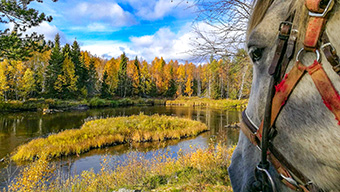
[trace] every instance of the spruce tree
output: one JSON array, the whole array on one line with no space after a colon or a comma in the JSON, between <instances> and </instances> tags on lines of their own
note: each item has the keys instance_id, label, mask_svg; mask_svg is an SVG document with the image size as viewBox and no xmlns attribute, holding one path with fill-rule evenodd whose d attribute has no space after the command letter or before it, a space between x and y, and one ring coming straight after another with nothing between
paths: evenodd
<instances>
[{"instance_id":1,"label":"spruce tree","mask_svg":"<svg viewBox=\"0 0 340 192\"><path fill-rule=\"evenodd\" d=\"M55 40L54 45L52 49L48 67L47 66L46 75L46 81L45 86L46 84L46 96L54 98L57 92L54 87L56 81L59 75L61 75L62 71L62 66L64 59L63 55L61 51L60 42L60 37L58 33L55 37Z\"/></svg>"},{"instance_id":2,"label":"spruce tree","mask_svg":"<svg viewBox=\"0 0 340 192\"><path fill-rule=\"evenodd\" d=\"M84 93L82 93L82 90L86 89L86 83L88 79L88 71L84 63L81 59L81 54L80 47L77 41L75 40L72 45L71 50L71 59L75 66L75 75L78 77L77 82L78 95L82 97L85 97Z\"/></svg>"},{"instance_id":3,"label":"spruce tree","mask_svg":"<svg viewBox=\"0 0 340 192\"><path fill-rule=\"evenodd\" d=\"M87 91L89 97L94 97L97 93L97 86L96 84L98 80L98 77L96 69L94 64L95 62L93 58L91 58L89 67L88 72L88 80L86 85Z\"/></svg>"},{"instance_id":4,"label":"spruce tree","mask_svg":"<svg viewBox=\"0 0 340 192\"><path fill-rule=\"evenodd\" d=\"M128 89L128 85L127 66L128 59L125 54L126 53L122 53L120 60L121 58L118 74L118 83L117 92L118 96L122 97L126 97Z\"/></svg>"},{"instance_id":5,"label":"spruce tree","mask_svg":"<svg viewBox=\"0 0 340 192\"><path fill-rule=\"evenodd\" d=\"M108 74L106 70L103 75L103 77L101 85L101 98L106 98L110 97L109 88L109 86L107 82L108 80Z\"/></svg>"}]
</instances>

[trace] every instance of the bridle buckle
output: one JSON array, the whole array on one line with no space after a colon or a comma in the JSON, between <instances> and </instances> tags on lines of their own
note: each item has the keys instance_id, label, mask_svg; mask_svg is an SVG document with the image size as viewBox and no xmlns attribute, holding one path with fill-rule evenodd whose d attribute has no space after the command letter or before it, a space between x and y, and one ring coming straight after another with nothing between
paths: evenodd
<instances>
[{"instance_id":1,"label":"bridle buckle","mask_svg":"<svg viewBox=\"0 0 340 192\"><path fill-rule=\"evenodd\" d=\"M270 186L272 190L272 192L277 192L274 181L268 170L264 168L262 168L258 165L257 167L256 165L256 171L262 172L265 173L266 176L268 181L269 181ZM257 179L258 181L259 179L257 178L257 174L255 174L255 175ZM266 181L261 181L264 182Z\"/></svg>"},{"instance_id":2,"label":"bridle buckle","mask_svg":"<svg viewBox=\"0 0 340 192\"><path fill-rule=\"evenodd\" d=\"M330 11L334 4L334 0L329 0L329 1L326 7L323 12L324 13L320 13L314 12L309 11L309 16L314 17L325 17L329 11Z\"/></svg>"}]
</instances>

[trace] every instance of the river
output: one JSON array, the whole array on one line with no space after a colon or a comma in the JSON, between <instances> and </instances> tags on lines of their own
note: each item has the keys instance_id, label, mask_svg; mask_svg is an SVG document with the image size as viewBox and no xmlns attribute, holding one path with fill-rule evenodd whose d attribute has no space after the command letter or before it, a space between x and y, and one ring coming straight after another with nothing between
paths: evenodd
<instances>
[{"instance_id":1,"label":"river","mask_svg":"<svg viewBox=\"0 0 340 192\"><path fill-rule=\"evenodd\" d=\"M192 150L192 148L205 148L211 143L222 142L230 146L237 143L239 130L225 127L228 124L239 122L240 111L229 111L218 109L195 107L163 106L135 107L92 109L85 111L77 111L49 114L44 115L40 112L6 113L0 113L0 159L8 155L12 152L20 145L38 137L46 137L50 134L59 132L68 129L80 128L84 122L94 119L121 116L128 116L142 112L147 115L157 114L181 117L189 118L203 122L209 127L210 131L204 133L194 138L189 138L182 140L171 141L152 143L132 144L128 144L93 150L78 157L74 156L62 159L63 170L77 174L84 170L88 170L92 168L95 171L100 170L100 164L103 155L107 154L114 158L122 159L127 158L126 152L136 152L136 155L142 155L147 157L151 157L155 154L164 151L169 151L175 155L180 149L185 151ZM5 185L4 180L9 175L5 168L7 163L0 163L0 189ZM14 170L15 166L11 168Z\"/></svg>"}]
</instances>

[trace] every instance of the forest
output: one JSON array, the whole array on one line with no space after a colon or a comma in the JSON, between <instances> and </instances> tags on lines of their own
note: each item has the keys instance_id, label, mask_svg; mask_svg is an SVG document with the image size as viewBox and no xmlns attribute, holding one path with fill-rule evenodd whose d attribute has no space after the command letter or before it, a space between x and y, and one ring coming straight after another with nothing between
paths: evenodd
<instances>
[{"instance_id":1,"label":"forest","mask_svg":"<svg viewBox=\"0 0 340 192\"><path fill-rule=\"evenodd\" d=\"M216 60L212 54L210 61L203 64L194 64L190 62L180 63L177 60L166 62L163 57L157 57L150 63L144 60L139 60L137 56L132 59L128 58L123 52L119 58L105 59L101 58L86 51L82 51L76 39L72 45L66 43L63 47L60 43L60 36L57 34L54 41L49 46L45 45L44 51L38 51L31 53L27 59L4 59L0 64L0 95L1 100L26 100L32 98L52 98L68 100L76 100L97 97L108 99L114 98L137 97L149 98L154 97L163 97L172 98L182 96L196 96L217 99L227 98L234 99L248 98L250 90L252 73L252 69L245 50L239 49L234 57Z\"/></svg>"}]
</instances>

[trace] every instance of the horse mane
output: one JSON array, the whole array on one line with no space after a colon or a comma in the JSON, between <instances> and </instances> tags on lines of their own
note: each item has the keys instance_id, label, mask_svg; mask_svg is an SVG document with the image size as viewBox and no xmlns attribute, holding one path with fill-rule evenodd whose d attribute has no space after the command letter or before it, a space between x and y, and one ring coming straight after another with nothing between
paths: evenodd
<instances>
[{"instance_id":1,"label":"horse mane","mask_svg":"<svg viewBox=\"0 0 340 192\"><path fill-rule=\"evenodd\" d=\"M249 21L247 33L249 34L262 20L266 13L269 8L273 2L275 0L257 0L255 1L254 2L253 10L251 16L251 17Z\"/></svg>"},{"instance_id":2,"label":"horse mane","mask_svg":"<svg viewBox=\"0 0 340 192\"><path fill-rule=\"evenodd\" d=\"M266 13L272 4L273 4L274 0L255 0L253 6L253 10L251 16L249 20L247 32L247 37L248 37L250 33L263 19ZM304 1L302 0L294 0L290 6L290 9L287 15L287 18L293 11L298 10L298 13L294 16L296 17L300 17L298 20L299 22L298 27L299 35L301 38L304 34L306 29L305 23L306 24L308 17L307 11L308 13L308 11L304 5ZM340 9L340 5L339 4L340 0L335 0L336 3L334 8L333 9L337 11ZM334 12L330 14L334 14Z\"/></svg>"}]
</instances>

